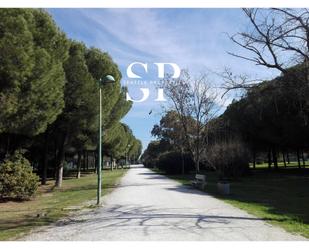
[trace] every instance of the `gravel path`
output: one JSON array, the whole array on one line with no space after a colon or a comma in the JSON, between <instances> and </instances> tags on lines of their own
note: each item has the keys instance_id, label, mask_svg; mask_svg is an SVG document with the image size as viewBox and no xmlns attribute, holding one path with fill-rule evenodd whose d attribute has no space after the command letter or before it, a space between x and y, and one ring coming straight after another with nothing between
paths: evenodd
<instances>
[{"instance_id":1,"label":"gravel path","mask_svg":"<svg viewBox=\"0 0 309 249\"><path fill-rule=\"evenodd\" d=\"M245 212L197 190L183 186L175 181L155 173L139 165L134 165L123 178L119 187L103 199L103 207L82 214L76 215L65 221L34 232L22 240L141 240L265 240L305 240L305 238L285 232L284 230L270 225L259 219Z\"/></svg>"}]
</instances>

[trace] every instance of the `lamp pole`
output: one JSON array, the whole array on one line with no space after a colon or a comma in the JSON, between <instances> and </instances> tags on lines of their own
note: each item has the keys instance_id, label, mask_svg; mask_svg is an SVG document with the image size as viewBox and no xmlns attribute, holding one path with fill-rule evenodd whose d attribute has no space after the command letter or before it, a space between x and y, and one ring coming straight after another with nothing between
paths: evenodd
<instances>
[{"instance_id":1,"label":"lamp pole","mask_svg":"<svg viewBox=\"0 0 309 249\"><path fill-rule=\"evenodd\" d=\"M128 144L128 148L127 152L126 163L128 165L126 165L129 169L130 167L130 161L129 163L130 159L128 153L132 145L130 144Z\"/></svg>"},{"instance_id":2,"label":"lamp pole","mask_svg":"<svg viewBox=\"0 0 309 249\"><path fill-rule=\"evenodd\" d=\"M102 179L102 171L101 173L102 167L102 85L106 83L111 83L115 82L114 76L108 75L99 80L99 147L98 145L99 151L99 161L97 173L98 177L97 182L97 205L99 205L101 201L101 197Z\"/></svg>"}]
</instances>

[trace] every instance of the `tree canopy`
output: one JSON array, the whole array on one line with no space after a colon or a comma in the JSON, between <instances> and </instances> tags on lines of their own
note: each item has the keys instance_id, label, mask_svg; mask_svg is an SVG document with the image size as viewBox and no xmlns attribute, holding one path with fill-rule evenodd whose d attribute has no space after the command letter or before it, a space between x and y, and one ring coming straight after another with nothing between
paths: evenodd
<instances>
[{"instance_id":1,"label":"tree canopy","mask_svg":"<svg viewBox=\"0 0 309 249\"><path fill-rule=\"evenodd\" d=\"M61 112L64 106L64 93L63 91L66 79L63 67L63 63L67 58L68 42L64 33L60 31L52 19L45 11L33 9L2 9L0 12L0 47L1 51L0 74L0 132L3 133L19 134L32 136L44 132L49 124L53 123Z\"/></svg>"},{"instance_id":2,"label":"tree canopy","mask_svg":"<svg viewBox=\"0 0 309 249\"><path fill-rule=\"evenodd\" d=\"M47 179L48 165L52 164L56 179L56 185L61 186L62 177L66 154L73 156L78 154L79 159L82 152L87 151L97 152L98 143L99 115L99 87L102 87L102 107L103 139L103 153L107 156L112 156L117 160L123 158L128 154L138 159L141 152L141 142L135 138L131 129L120 121L128 112L132 106L132 102L125 99L127 89L121 86L121 74L117 65L109 54L94 47L88 47L81 42L68 39L65 34L61 31L47 12L39 9L0 9L0 47L1 51L0 72L0 160L4 158L5 154L11 154L18 149L26 149L33 164L39 164L38 169L43 179ZM99 85L100 80L107 75L112 75L115 79L115 83Z\"/></svg>"}]
</instances>

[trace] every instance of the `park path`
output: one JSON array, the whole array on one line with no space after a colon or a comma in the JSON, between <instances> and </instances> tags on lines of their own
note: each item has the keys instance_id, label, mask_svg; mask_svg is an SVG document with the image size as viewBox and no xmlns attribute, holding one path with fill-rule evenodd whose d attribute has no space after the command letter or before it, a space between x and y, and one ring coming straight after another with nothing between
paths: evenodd
<instances>
[{"instance_id":1,"label":"park path","mask_svg":"<svg viewBox=\"0 0 309 249\"><path fill-rule=\"evenodd\" d=\"M103 206L94 210L79 215L75 215L65 222L59 222L40 231L36 231L23 239L26 240L138 240L218 240L222 241L227 240L305 240L303 237L287 233L283 229L271 226L260 219L195 189L181 185L175 181L155 173L139 165L134 165L122 179L118 188L103 199Z\"/></svg>"}]
</instances>

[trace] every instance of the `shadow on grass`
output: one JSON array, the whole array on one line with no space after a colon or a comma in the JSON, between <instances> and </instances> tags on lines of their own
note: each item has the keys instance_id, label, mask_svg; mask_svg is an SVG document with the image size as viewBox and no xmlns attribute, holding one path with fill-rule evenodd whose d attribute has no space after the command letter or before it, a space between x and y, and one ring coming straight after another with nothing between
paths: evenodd
<instances>
[{"instance_id":1,"label":"shadow on grass","mask_svg":"<svg viewBox=\"0 0 309 249\"><path fill-rule=\"evenodd\" d=\"M95 190L97 189L97 185L95 184L91 184L87 185L82 185L78 187L63 189L57 189L58 192L74 192L90 190ZM102 188L107 189L114 189L119 186L113 184L104 184L103 183Z\"/></svg>"},{"instance_id":2,"label":"shadow on grass","mask_svg":"<svg viewBox=\"0 0 309 249\"><path fill-rule=\"evenodd\" d=\"M210 181L206 191L211 194L220 199L228 201L235 204L239 207L267 217L286 217L286 222L292 223L294 222L307 226L307 231L303 231L306 236L309 237L309 188L305 187L309 185L309 178L307 169L287 169L289 170L270 171L266 170L262 171L255 171L252 175L234 182L231 182L231 194L226 196L218 194L215 181Z\"/></svg>"},{"instance_id":3,"label":"shadow on grass","mask_svg":"<svg viewBox=\"0 0 309 249\"><path fill-rule=\"evenodd\" d=\"M24 233L28 232L33 228L38 227L45 226L54 222L58 219L59 219L59 216L36 217L31 216L27 216L25 215L24 217L17 220L9 220L11 221L6 220L5 223L0 222L0 240L7 239L8 236L11 237L11 240L15 240L22 236Z\"/></svg>"},{"instance_id":4,"label":"shadow on grass","mask_svg":"<svg viewBox=\"0 0 309 249\"><path fill-rule=\"evenodd\" d=\"M2 197L0 200L0 204L3 203L11 202L22 203L26 201L27 201L31 200L29 198L27 199L18 198L8 197Z\"/></svg>"},{"instance_id":5,"label":"shadow on grass","mask_svg":"<svg viewBox=\"0 0 309 249\"><path fill-rule=\"evenodd\" d=\"M309 169L301 168L280 168L276 170L261 169L251 170L251 174L247 176L231 182L231 195L220 195L217 190L217 186L218 178L215 172L203 172L206 176L207 185L205 192L200 191L188 186L190 181L195 175L187 175L183 176L179 175L167 177L180 181L186 186L186 188L178 187L168 188L168 190L191 194L209 194L219 199L224 200L231 204L263 219L269 221L275 222L281 225L290 231L300 233L309 238Z\"/></svg>"},{"instance_id":6,"label":"shadow on grass","mask_svg":"<svg viewBox=\"0 0 309 249\"><path fill-rule=\"evenodd\" d=\"M50 182L46 185L40 186L39 193L33 202L31 201L23 203L10 202L1 204L0 208L0 212L4 211L4 216L0 216L0 240L16 239L22 236L26 233L30 232L31 228L47 225L54 222L67 215L71 211L64 209L73 205L78 205L94 198L95 196L96 187L95 178L90 176L89 180L81 181L73 181L69 180L61 189L54 188L54 182ZM117 181L122 175L121 171L119 174L115 174L110 177L106 183L103 182L104 194L107 192L105 190L115 189Z\"/></svg>"}]
</instances>

